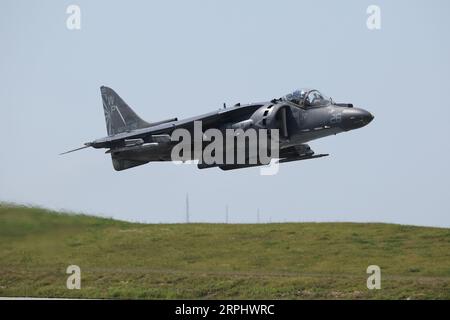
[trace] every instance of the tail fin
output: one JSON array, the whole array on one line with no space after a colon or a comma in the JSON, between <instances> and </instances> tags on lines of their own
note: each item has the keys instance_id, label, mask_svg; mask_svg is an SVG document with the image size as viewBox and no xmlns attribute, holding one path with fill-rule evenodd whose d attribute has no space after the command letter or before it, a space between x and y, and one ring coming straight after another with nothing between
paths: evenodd
<instances>
[{"instance_id":1,"label":"tail fin","mask_svg":"<svg viewBox=\"0 0 450 320\"><path fill-rule=\"evenodd\" d=\"M145 128L150 126L150 124L140 118L115 91L108 87L102 86L101 91L102 98L105 117L108 136L136 129Z\"/></svg>"}]
</instances>

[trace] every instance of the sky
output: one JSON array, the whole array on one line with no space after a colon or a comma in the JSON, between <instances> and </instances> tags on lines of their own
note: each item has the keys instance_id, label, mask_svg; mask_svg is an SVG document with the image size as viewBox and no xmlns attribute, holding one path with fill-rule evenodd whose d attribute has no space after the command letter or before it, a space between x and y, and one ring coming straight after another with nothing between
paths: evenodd
<instances>
[{"instance_id":1,"label":"sky","mask_svg":"<svg viewBox=\"0 0 450 320\"><path fill-rule=\"evenodd\" d=\"M185 197L189 194L191 222L224 222L225 205L229 205L229 222L250 223L256 221L259 208L261 222L324 221L379 222L450 227L450 147L450 36L450 1L378 1L374 0L318 1L210 1L105 1L47 1L2 0L0 4L0 137L0 200L142 222L183 222L185 218ZM100 150L88 149L63 156L59 153L107 135L99 89L101 85L111 86L146 121L156 121L173 117L184 118L219 109L224 102L229 104L271 100L301 87L314 87L339 102L350 102L373 113L375 120L365 128L311 142L310 146L318 153L330 153L330 157L283 164L276 176L262 176L258 168L224 172L218 169L198 170L195 166L153 163L120 172L113 171L110 157ZM77 4L81 11L81 30L69 30L66 25L68 5ZM369 30L366 24L369 4L380 7L381 30Z\"/></svg>"}]
</instances>

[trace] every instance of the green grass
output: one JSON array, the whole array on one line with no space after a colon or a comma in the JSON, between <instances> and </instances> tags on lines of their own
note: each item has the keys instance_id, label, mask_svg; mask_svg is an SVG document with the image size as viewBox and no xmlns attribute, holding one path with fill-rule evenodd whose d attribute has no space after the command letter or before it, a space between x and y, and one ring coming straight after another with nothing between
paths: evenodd
<instances>
[{"instance_id":1,"label":"green grass","mask_svg":"<svg viewBox=\"0 0 450 320\"><path fill-rule=\"evenodd\" d=\"M212 299L216 298L283 299L408 299L450 299L450 230L446 229L380 224L334 223L299 223L238 225L228 224L137 224L81 215L62 214L37 208L4 205L0 205L0 296L115 298L189 298ZM81 290L67 290L65 269L72 264L80 266L82 275ZM368 290L366 268L371 264L380 265L382 274L382 290Z\"/></svg>"}]
</instances>

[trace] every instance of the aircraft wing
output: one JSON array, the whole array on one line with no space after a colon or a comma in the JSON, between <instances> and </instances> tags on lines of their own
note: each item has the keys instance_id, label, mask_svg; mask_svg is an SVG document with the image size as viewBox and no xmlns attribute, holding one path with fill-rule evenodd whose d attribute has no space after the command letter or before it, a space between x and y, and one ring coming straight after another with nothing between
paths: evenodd
<instances>
[{"instance_id":1,"label":"aircraft wing","mask_svg":"<svg viewBox=\"0 0 450 320\"><path fill-rule=\"evenodd\" d=\"M87 144L95 148L108 148L126 140L142 138L151 135L171 134L172 130L183 128L189 130L193 130L195 121L202 121L202 128L204 131L210 128L217 128L226 123L236 120L236 122L244 119L248 119L257 109L264 105L263 103L261 104L255 104L232 107L233 108L226 108L198 116L176 121L164 123L146 128L138 129L128 132L124 132L98 139Z\"/></svg>"}]
</instances>

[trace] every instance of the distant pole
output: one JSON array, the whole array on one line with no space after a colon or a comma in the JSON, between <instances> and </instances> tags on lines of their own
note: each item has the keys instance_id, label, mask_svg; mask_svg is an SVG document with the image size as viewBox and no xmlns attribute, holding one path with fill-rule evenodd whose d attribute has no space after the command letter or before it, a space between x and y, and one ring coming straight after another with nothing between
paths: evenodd
<instances>
[{"instance_id":1,"label":"distant pole","mask_svg":"<svg viewBox=\"0 0 450 320\"><path fill-rule=\"evenodd\" d=\"M257 212L257 223L260 223L260 210L258 207Z\"/></svg>"},{"instance_id":2,"label":"distant pole","mask_svg":"<svg viewBox=\"0 0 450 320\"><path fill-rule=\"evenodd\" d=\"M189 195L187 192L186 197L186 223L189 223L190 222L189 215Z\"/></svg>"},{"instance_id":3,"label":"distant pole","mask_svg":"<svg viewBox=\"0 0 450 320\"><path fill-rule=\"evenodd\" d=\"M225 223L228 224L229 220L229 209L228 205L226 205L225 210Z\"/></svg>"}]
</instances>

